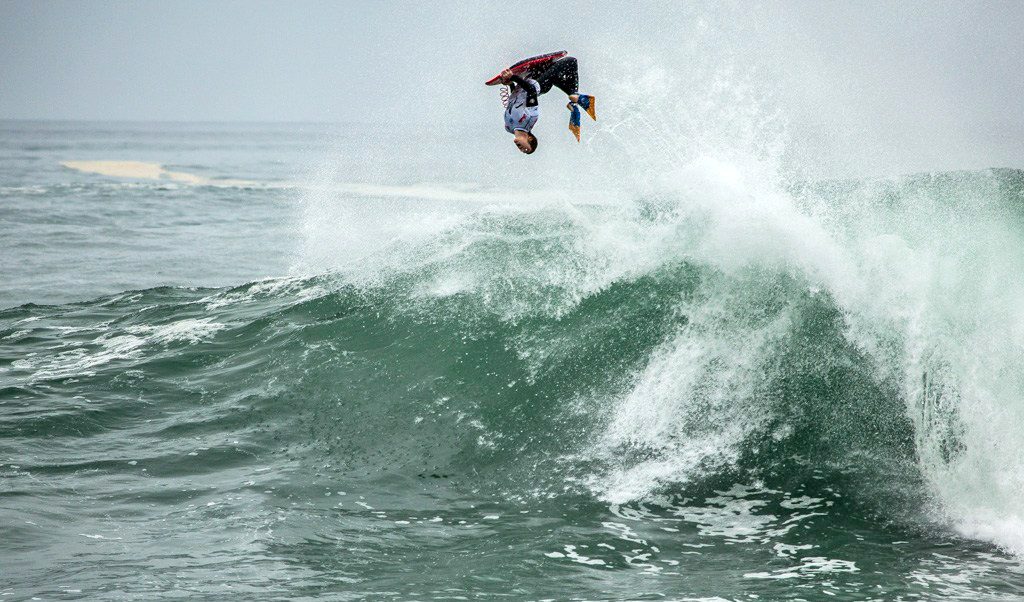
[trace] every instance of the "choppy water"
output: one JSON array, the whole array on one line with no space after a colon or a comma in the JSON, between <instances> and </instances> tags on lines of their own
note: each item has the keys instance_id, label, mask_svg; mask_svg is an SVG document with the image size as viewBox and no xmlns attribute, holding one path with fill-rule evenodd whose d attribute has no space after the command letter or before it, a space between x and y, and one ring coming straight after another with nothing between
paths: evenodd
<instances>
[{"instance_id":1,"label":"choppy water","mask_svg":"<svg viewBox=\"0 0 1024 602\"><path fill-rule=\"evenodd\" d=\"M1023 174L1007 169L811 184L782 180L734 158L685 157L672 171L614 188L555 179L528 188L505 167L407 161L381 172L379 160L313 126L18 123L6 123L0 146L0 276L0 591L7 599L304 598L352 599L1001 600L1024 597L1024 387ZM60 167L65 160L151 160L179 172L250 182L220 186L110 177ZM491 168L505 175L497 184L481 176Z\"/></svg>"}]
</instances>

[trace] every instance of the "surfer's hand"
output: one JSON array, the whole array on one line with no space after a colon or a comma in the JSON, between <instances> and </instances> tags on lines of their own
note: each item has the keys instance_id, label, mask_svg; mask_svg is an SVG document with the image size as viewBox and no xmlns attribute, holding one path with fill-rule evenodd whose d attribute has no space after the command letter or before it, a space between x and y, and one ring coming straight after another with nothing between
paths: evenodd
<instances>
[{"instance_id":1,"label":"surfer's hand","mask_svg":"<svg viewBox=\"0 0 1024 602\"><path fill-rule=\"evenodd\" d=\"M513 73L508 69L504 69L500 75L502 83L507 83L512 79Z\"/></svg>"}]
</instances>

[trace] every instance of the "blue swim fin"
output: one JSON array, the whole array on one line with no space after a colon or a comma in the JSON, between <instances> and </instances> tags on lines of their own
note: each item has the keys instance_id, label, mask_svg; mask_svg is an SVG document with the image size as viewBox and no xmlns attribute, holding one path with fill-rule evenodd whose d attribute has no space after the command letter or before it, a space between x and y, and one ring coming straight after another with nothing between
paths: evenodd
<instances>
[{"instance_id":1,"label":"blue swim fin","mask_svg":"<svg viewBox=\"0 0 1024 602\"><path fill-rule=\"evenodd\" d=\"M569 123L569 129L575 136L578 142L580 141L580 129L581 115L578 106L575 104L571 104L571 113Z\"/></svg>"}]
</instances>

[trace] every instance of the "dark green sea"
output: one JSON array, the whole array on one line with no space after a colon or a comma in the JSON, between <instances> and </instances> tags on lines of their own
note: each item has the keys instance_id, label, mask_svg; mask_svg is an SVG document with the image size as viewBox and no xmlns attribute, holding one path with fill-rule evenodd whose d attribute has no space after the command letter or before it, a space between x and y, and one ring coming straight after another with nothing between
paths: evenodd
<instances>
[{"instance_id":1,"label":"dark green sea","mask_svg":"<svg viewBox=\"0 0 1024 602\"><path fill-rule=\"evenodd\" d=\"M838 180L799 179L759 155L685 153L657 158L619 151L628 126L598 132L571 157L553 141L527 174L507 141L465 132L466 153L433 157L411 142L431 133L384 133L367 126L0 122L0 600L987 600L1024 598L1024 171L994 169Z\"/></svg>"}]
</instances>

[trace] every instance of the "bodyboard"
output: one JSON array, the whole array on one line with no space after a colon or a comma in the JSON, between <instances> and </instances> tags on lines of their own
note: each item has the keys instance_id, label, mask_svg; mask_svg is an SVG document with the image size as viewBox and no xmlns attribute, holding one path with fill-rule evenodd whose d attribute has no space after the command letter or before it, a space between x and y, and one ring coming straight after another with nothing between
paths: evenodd
<instances>
[{"instance_id":1,"label":"bodyboard","mask_svg":"<svg viewBox=\"0 0 1024 602\"><path fill-rule=\"evenodd\" d=\"M567 56L567 51L558 51L524 59L507 68L515 74L526 77L538 72L552 62ZM486 85L495 85L500 83L500 73L484 83Z\"/></svg>"}]
</instances>

